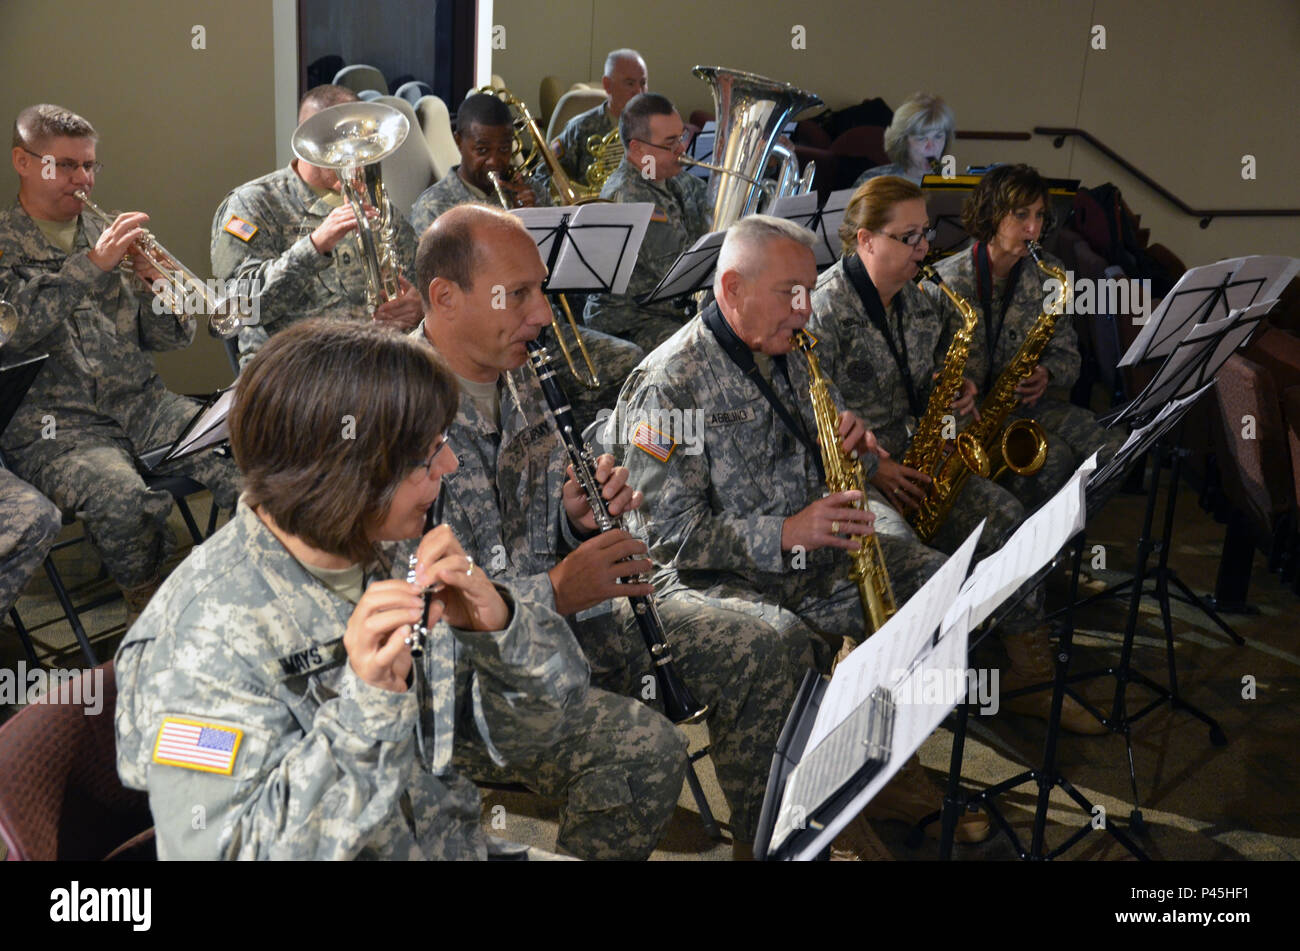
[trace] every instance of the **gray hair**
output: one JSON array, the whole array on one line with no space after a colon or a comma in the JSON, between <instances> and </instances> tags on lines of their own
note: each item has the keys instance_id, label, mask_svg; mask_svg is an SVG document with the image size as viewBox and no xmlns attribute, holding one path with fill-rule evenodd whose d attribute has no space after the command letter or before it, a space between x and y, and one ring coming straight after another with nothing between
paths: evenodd
<instances>
[{"instance_id":1,"label":"gray hair","mask_svg":"<svg viewBox=\"0 0 1300 951\"><path fill-rule=\"evenodd\" d=\"M23 109L16 118L13 129L13 148L30 148L44 144L50 139L60 137L98 139L97 133L89 122L79 115L63 107L52 104L37 104Z\"/></svg>"},{"instance_id":2,"label":"gray hair","mask_svg":"<svg viewBox=\"0 0 1300 951\"><path fill-rule=\"evenodd\" d=\"M746 273L742 262L747 255L753 253L777 240L792 241L812 250L816 244L816 237L813 232L786 219L762 214L755 214L738 220L728 228L721 247L715 273L714 286L715 296L719 295L721 278L724 271L735 270Z\"/></svg>"},{"instance_id":3,"label":"gray hair","mask_svg":"<svg viewBox=\"0 0 1300 951\"><path fill-rule=\"evenodd\" d=\"M946 135L942 154L947 154L952 141L955 120L953 111L940 97L918 92L900 105L882 138L885 150L892 163L904 166L908 165L908 136L934 129L943 129Z\"/></svg>"},{"instance_id":4,"label":"gray hair","mask_svg":"<svg viewBox=\"0 0 1300 951\"><path fill-rule=\"evenodd\" d=\"M617 64L621 61L635 59L644 66L645 60L638 51L628 48L622 48L611 51L606 57L602 76L611 77Z\"/></svg>"}]
</instances>

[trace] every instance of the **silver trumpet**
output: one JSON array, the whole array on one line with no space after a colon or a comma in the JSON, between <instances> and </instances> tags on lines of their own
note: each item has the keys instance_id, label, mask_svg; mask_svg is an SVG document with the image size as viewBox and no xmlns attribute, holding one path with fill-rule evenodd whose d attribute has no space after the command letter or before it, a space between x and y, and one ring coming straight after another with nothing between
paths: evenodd
<instances>
[{"instance_id":1,"label":"silver trumpet","mask_svg":"<svg viewBox=\"0 0 1300 951\"><path fill-rule=\"evenodd\" d=\"M192 325L195 311L209 317L212 329L223 338L236 335L241 324L240 310L229 297L222 297L160 244L150 231L143 229L143 233L119 265L125 272L132 272L131 257L137 255L162 275L163 280L149 286L165 310L179 318L187 326ZM87 211L106 226L111 225L115 218L91 200L83 189L73 193L84 205ZM187 307L188 302L196 299L201 302L200 307Z\"/></svg>"},{"instance_id":2,"label":"silver trumpet","mask_svg":"<svg viewBox=\"0 0 1300 951\"><path fill-rule=\"evenodd\" d=\"M409 133L410 123L404 114L391 106L375 102L347 102L323 109L307 119L295 130L291 143L295 155L308 164L337 171L343 194L355 213L362 264L365 271L367 300L372 313L382 304L400 295L399 266L395 245L394 213L382 181L380 162L399 148Z\"/></svg>"}]
</instances>

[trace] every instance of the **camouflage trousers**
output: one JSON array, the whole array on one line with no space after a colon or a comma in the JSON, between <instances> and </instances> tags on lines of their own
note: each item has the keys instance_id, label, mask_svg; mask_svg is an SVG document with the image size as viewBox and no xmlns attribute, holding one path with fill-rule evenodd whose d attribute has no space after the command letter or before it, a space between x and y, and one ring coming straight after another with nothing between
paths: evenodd
<instances>
[{"instance_id":1,"label":"camouflage trousers","mask_svg":"<svg viewBox=\"0 0 1300 951\"><path fill-rule=\"evenodd\" d=\"M142 450L175 440L199 407L192 401L177 396L155 407L130 440L115 423L59 430L55 440L43 440L10 454L15 472L32 483L63 511L77 514L112 579L125 588L139 586L157 579L174 540L166 524L173 502L170 492L148 489L134 461L135 448ZM210 450L185 458L159 470L158 475L185 475L209 488L218 507L232 509L237 498L238 472L232 460Z\"/></svg>"},{"instance_id":2,"label":"camouflage trousers","mask_svg":"<svg viewBox=\"0 0 1300 951\"><path fill-rule=\"evenodd\" d=\"M6 616L29 579L47 555L62 527L58 508L40 493L5 469L0 468L0 618Z\"/></svg>"},{"instance_id":3,"label":"camouflage trousers","mask_svg":"<svg viewBox=\"0 0 1300 951\"><path fill-rule=\"evenodd\" d=\"M595 311L589 306L585 315L589 326L607 335L630 341L647 353L653 350L679 330L688 319L685 313L673 314L647 311L635 306L621 305L603 306Z\"/></svg>"},{"instance_id":4,"label":"camouflage trousers","mask_svg":"<svg viewBox=\"0 0 1300 951\"><path fill-rule=\"evenodd\" d=\"M805 667L795 668L786 635L749 612L698 601L661 597L656 603L679 678L698 702L706 704L710 754L720 786L731 810L730 827L735 840L753 842L774 748ZM644 700L663 710L663 700L629 601L620 598L613 610L614 624L578 623L579 640L592 666L594 684Z\"/></svg>"},{"instance_id":5,"label":"camouflage trousers","mask_svg":"<svg viewBox=\"0 0 1300 951\"><path fill-rule=\"evenodd\" d=\"M1119 429L1107 429L1100 425L1092 411L1063 400L1044 398L1034 408L1022 407L1012 414L1012 418L1032 418L1044 428L1048 445L1047 459L1041 471L1029 477L1007 475L1003 483L1023 504L1027 512L1032 512L1055 494L1094 451L1098 452L1098 466L1103 465L1125 441L1128 434ZM1108 491L1092 500L1095 511L1118 486L1119 482L1113 482Z\"/></svg>"},{"instance_id":6,"label":"camouflage trousers","mask_svg":"<svg viewBox=\"0 0 1300 951\"><path fill-rule=\"evenodd\" d=\"M552 361L557 370L560 385L569 399L580 431L586 429L596 418L601 409L612 410L624 381L646 353L634 343L582 326L580 316L576 315L583 341L592 359L600 384L597 389L591 390L582 385L565 366L562 353L552 346ZM574 363L585 376L586 366L579 351L573 344L567 321L560 320ZM548 330L546 334L549 348L553 332Z\"/></svg>"},{"instance_id":7,"label":"camouflage trousers","mask_svg":"<svg viewBox=\"0 0 1300 951\"><path fill-rule=\"evenodd\" d=\"M540 756L496 766L481 743L457 740L453 759L456 769L477 782L521 783L536 793L562 802L557 847L586 860L644 860L650 856L675 808L685 776L686 739L669 721L644 703L592 687L581 704L568 712L561 739Z\"/></svg>"}]
</instances>

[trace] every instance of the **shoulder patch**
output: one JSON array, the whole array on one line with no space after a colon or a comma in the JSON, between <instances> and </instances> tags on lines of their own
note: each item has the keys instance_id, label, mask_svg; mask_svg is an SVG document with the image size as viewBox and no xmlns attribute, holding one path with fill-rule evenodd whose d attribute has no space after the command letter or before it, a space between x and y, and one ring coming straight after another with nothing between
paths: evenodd
<instances>
[{"instance_id":1,"label":"shoulder patch","mask_svg":"<svg viewBox=\"0 0 1300 951\"><path fill-rule=\"evenodd\" d=\"M231 775L243 734L240 729L167 716L161 725L155 745L152 762L225 775Z\"/></svg>"},{"instance_id":2,"label":"shoulder patch","mask_svg":"<svg viewBox=\"0 0 1300 951\"><path fill-rule=\"evenodd\" d=\"M631 444L662 462L667 462L675 449L677 441L665 435L645 422L640 422L634 431L631 438Z\"/></svg>"},{"instance_id":3,"label":"shoulder patch","mask_svg":"<svg viewBox=\"0 0 1300 951\"><path fill-rule=\"evenodd\" d=\"M669 219L666 210L662 209L657 205L656 205L653 210L650 220L653 222L667 223Z\"/></svg>"},{"instance_id":4,"label":"shoulder patch","mask_svg":"<svg viewBox=\"0 0 1300 951\"><path fill-rule=\"evenodd\" d=\"M232 214L222 230L248 243L255 235L260 228L246 221L238 216Z\"/></svg>"}]
</instances>

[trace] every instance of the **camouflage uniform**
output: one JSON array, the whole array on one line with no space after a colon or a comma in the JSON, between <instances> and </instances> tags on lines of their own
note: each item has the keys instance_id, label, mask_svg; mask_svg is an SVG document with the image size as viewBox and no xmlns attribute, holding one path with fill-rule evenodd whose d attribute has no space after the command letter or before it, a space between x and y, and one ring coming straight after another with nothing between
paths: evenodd
<instances>
[{"instance_id":1,"label":"camouflage uniform","mask_svg":"<svg viewBox=\"0 0 1300 951\"><path fill-rule=\"evenodd\" d=\"M666 596L691 600L720 599L727 605L749 602L751 610L784 631L817 632L811 644L821 668L827 665L826 646L837 649L842 636L863 637L863 619L856 586L848 577L848 553L832 547L798 553L781 551L783 521L824 495L827 489L812 456L781 421L756 386L733 363L700 317L695 317L642 363L625 384L613 422L622 438L632 440L638 421L659 419L661 431L674 438L675 412L698 412L703 451L691 454L684 443L673 448L666 463L640 448L626 447L624 460L633 482L645 492L644 512L652 559L660 568L655 580ZM903 520L870 489L881 544L898 603L903 603L943 562L943 556L919 543ZM788 361L790 384L773 368L771 386L788 409L797 413L811 439L817 432L808 393L806 362L796 353ZM876 456L864 458L865 475L874 474ZM843 405L831 384L833 399Z\"/></svg>"},{"instance_id":2,"label":"camouflage uniform","mask_svg":"<svg viewBox=\"0 0 1300 951\"><path fill-rule=\"evenodd\" d=\"M0 467L0 618L6 616L33 573L47 555L61 529L60 512L48 499L8 471Z\"/></svg>"},{"instance_id":3,"label":"camouflage uniform","mask_svg":"<svg viewBox=\"0 0 1300 951\"><path fill-rule=\"evenodd\" d=\"M1099 450L1099 464L1104 463L1123 443L1127 435L1119 430L1102 428L1092 412L1069 401L1069 392L1078 378L1081 362L1072 318L1066 314L1056 322L1054 334L1038 361L1049 372L1049 388L1034 407L1019 407L1010 417L1036 419L1047 434L1048 456L1042 469L1035 477L1006 476L1003 483L1031 511L1053 495L1093 451ZM1045 276L1028 258L1024 261L990 366L983 317L972 342L966 373L985 393L1018 351L1044 307L1046 297ZM939 263L935 269L956 293L967 298L978 310L980 302L971 250L962 250ZM955 310L937 288L927 287L926 291L942 307L950 327L956 326ZM995 289L991 304L995 318L1001 312L1002 296ZM1045 262L1065 269L1058 258L1044 253Z\"/></svg>"},{"instance_id":4,"label":"camouflage uniform","mask_svg":"<svg viewBox=\"0 0 1300 951\"><path fill-rule=\"evenodd\" d=\"M460 166L456 165L443 178L420 194L412 206L411 223L417 240L438 217L455 206L470 203L478 203L500 208L497 195L485 193L465 182L459 175ZM539 207L549 207L553 205L548 189L535 183L530 183Z\"/></svg>"},{"instance_id":5,"label":"camouflage uniform","mask_svg":"<svg viewBox=\"0 0 1300 951\"><path fill-rule=\"evenodd\" d=\"M640 305L634 299L653 290L677 258L708 230L712 211L707 206L705 182L684 172L660 183L647 178L625 158L604 185L600 197L623 203L651 202L655 207L626 292L622 295L593 294L588 297L584 316L587 324L607 333L630 340L649 352L678 330L689 314L690 298Z\"/></svg>"},{"instance_id":6,"label":"camouflage uniform","mask_svg":"<svg viewBox=\"0 0 1300 951\"><path fill-rule=\"evenodd\" d=\"M584 428L596 419L600 409L612 407L623 381L645 354L643 350L631 342L590 328L582 329L583 338L601 384L596 390L589 390L565 373L565 384L569 391L575 418L580 428ZM412 219L420 236L442 214L459 204L476 203L500 207L495 196L485 196L460 178L457 166L439 182L425 191L414 203ZM567 321L558 305L553 305L556 321L564 330L575 365L585 370L580 351L573 345ZM545 186L532 183L540 207L552 207L549 192ZM580 327L582 322L581 308L583 297L579 295L568 295L570 306ZM550 348L557 358L561 356L557 346Z\"/></svg>"},{"instance_id":7,"label":"camouflage uniform","mask_svg":"<svg viewBox=\"0 0 1300 951\"><path fill-rule=\"evenodd\" d=\"M243 185L228 194L214 215L211 231L211 260L215 279L255 282L254 306L259 319L255 325L241 327L238 338L241 367L276 332L300 320L315 317L361 320L371 317L366 298L366 279L356 231L346 234L329 255L318 253L309 236L334 208L299 177L293 166L288 166ZM415 235L403 214L393 208L396 254L403 277L414 282ZM235 232L248 230L240 221L256 229L247 239Z\"/></svg>"},{"instance_id":8,"label":"camouflage uniform","mask_svg":"<svg viewBox=\"0 0 1300 951\"><path fill-rule=\"evenodd\" d=\"M820 274L811 300L813 312L807 329L819 339L816 350L822 370L837 383L847 408L859 416L895 462L901 462L910 446L918 419L912 413L902 375L882 335L869 316L845 269L845 258ZM941 369L947 350L939 344L952 339L952 331L946 331L940 314L923 291L910 281L895 295L888 309L891 335L902 327L913 385L923 412L933 386L933 374ZM951 554L983 518L988 520L979 543L981 554L997 548L1024 519L1024 509L1013 494L986 479L971 475L933 542L935 548ZM948 316L957 319L955 309Z\"/></svg>"},{"instance_id":9,"label":"camouflage uniform","mask_svg":"<svg viewBox=\"0 0 1300 951\"><path fill-rule=\"evenodd\" d=\"M817 353L822 370L837 382L848 409L858 414L895 461L901 462L910 446L918 419L912 415L902 375L880 331L869 316L846 271L844 257L820 276L812 297L813 315L807 328L818 337ZM980 558L1000 548L1025 518L1024 508L1014 494L990 480L972 474L930 543L935 548L951 555L983 519L985 523L976 552ZM902 326L912 381L923 413L933 387L933 374L940 370L955 330L944 325L944 318L961 321L955 309L941 315L929 297L911 281L901 288L888 307L892 335ZM1004 621L1003 632L1017 633L1042 624L1042 588L1036 586Z\"/></svg>"},{"instance_id":10,"label":"camouflage uniform","mask_svg":"<svg viewBox=\"0 0 1300 951\"><path fill-rule=\"evenodd\" d=\"M607 708L605 729L593 730L580 721L570 738L533 763L534 773L514 769L513 777L552 796L568 791L568 817L588 811L605 823L601 840L595 822L582 850L561 831L560 844L572 852L603 857L647 857L680 794L685 762L684 738L668 721L640 702L604 690L644 698L651 678L649 657L625 598L569 618L593 669L593 692ZM545 402L532 371L518 370L508 375L523 409L502 380L502 424L486 419L472 401L464 398L449 436L460 461L460 469L443 483L447 500L444 516L468 552L533 600L553 605L554 594L547 572L578 544L560 501L568 458L548 416ZM701 702L709 704L710 747L720 784L732 808L731 827L738 839L752 842L775 742L793 699L797 674L789 665L789 650L776 630L739 613L660 601L661 615L681 678ZM643 819L629 813L629 787ZM591 771L572 782L575 766ZM502 778L474 768L476 778Z\"/></svg>"},{"instance_id":11,"label":"camouflage uniform","mask_svg":"<svg viewBox=\"0 0 1300 951\"><path fill-rule=\"evenodd\" d=\"M428 688L422 704L414 688L398 694L367 684L355 675L341 640L355 605L326 589L293 558L252 510L241 504L234 520L189 556L164 584L119 648L116 660L118 692L115 715L118 771L125 786L149 791L160 859L484 859L479 792L451 766L453 739L474 733L505 757L532 757L559 737L567 713L585 699L589 670L570 632L553 612L501 588L512 618L502 632L476 632L436 625L423 659ZM218 739L242 730L228 775L160 762L154 744L169 717L204 726Z\"/></svg>"},{"instance_id":12,"label":"camouflage uniform","mask_svg":"<svg viewBox=\"0 0 1300 951\"><path fill-rule=\"evenodd\" d=\"M556 157L571 181L583 183L594 157L587 147L588 139L594 135L604 136L617 127L617 122L611 118L607 101L573 117L566 124L556 140L560 145L555 151Z\"/></svg>"},{"instance_id":13,"label":"camouflage uniform","mask_svg":"<svg viewBox=\"0 0 1300 951\"><path fill-rule=\"evenodd\" d=\"M71 255L50 244L18 203L0 216L0 296L16 306L21 319L17 330L4 347L5 360L23 359L47 352L50 356L3 435L3 448L13 471L41 491L62 510L81 518L108 571L120 586L130 588L150 582L160 574L168 546L175 544L165 523L174 503L169 492L147 490L133 460L141 452L173 441L200 407L193 401L166 390L147 351L178 349L192 342L194 331L170 314L154 314L154 295L117 270L102 272L88 257L103 227L83 212ZM217 505L227 508L234 505L238 473L231 461L208 450L168 466L159 473L183 474L209 487Z\"/></svg>"}]
</instances>

